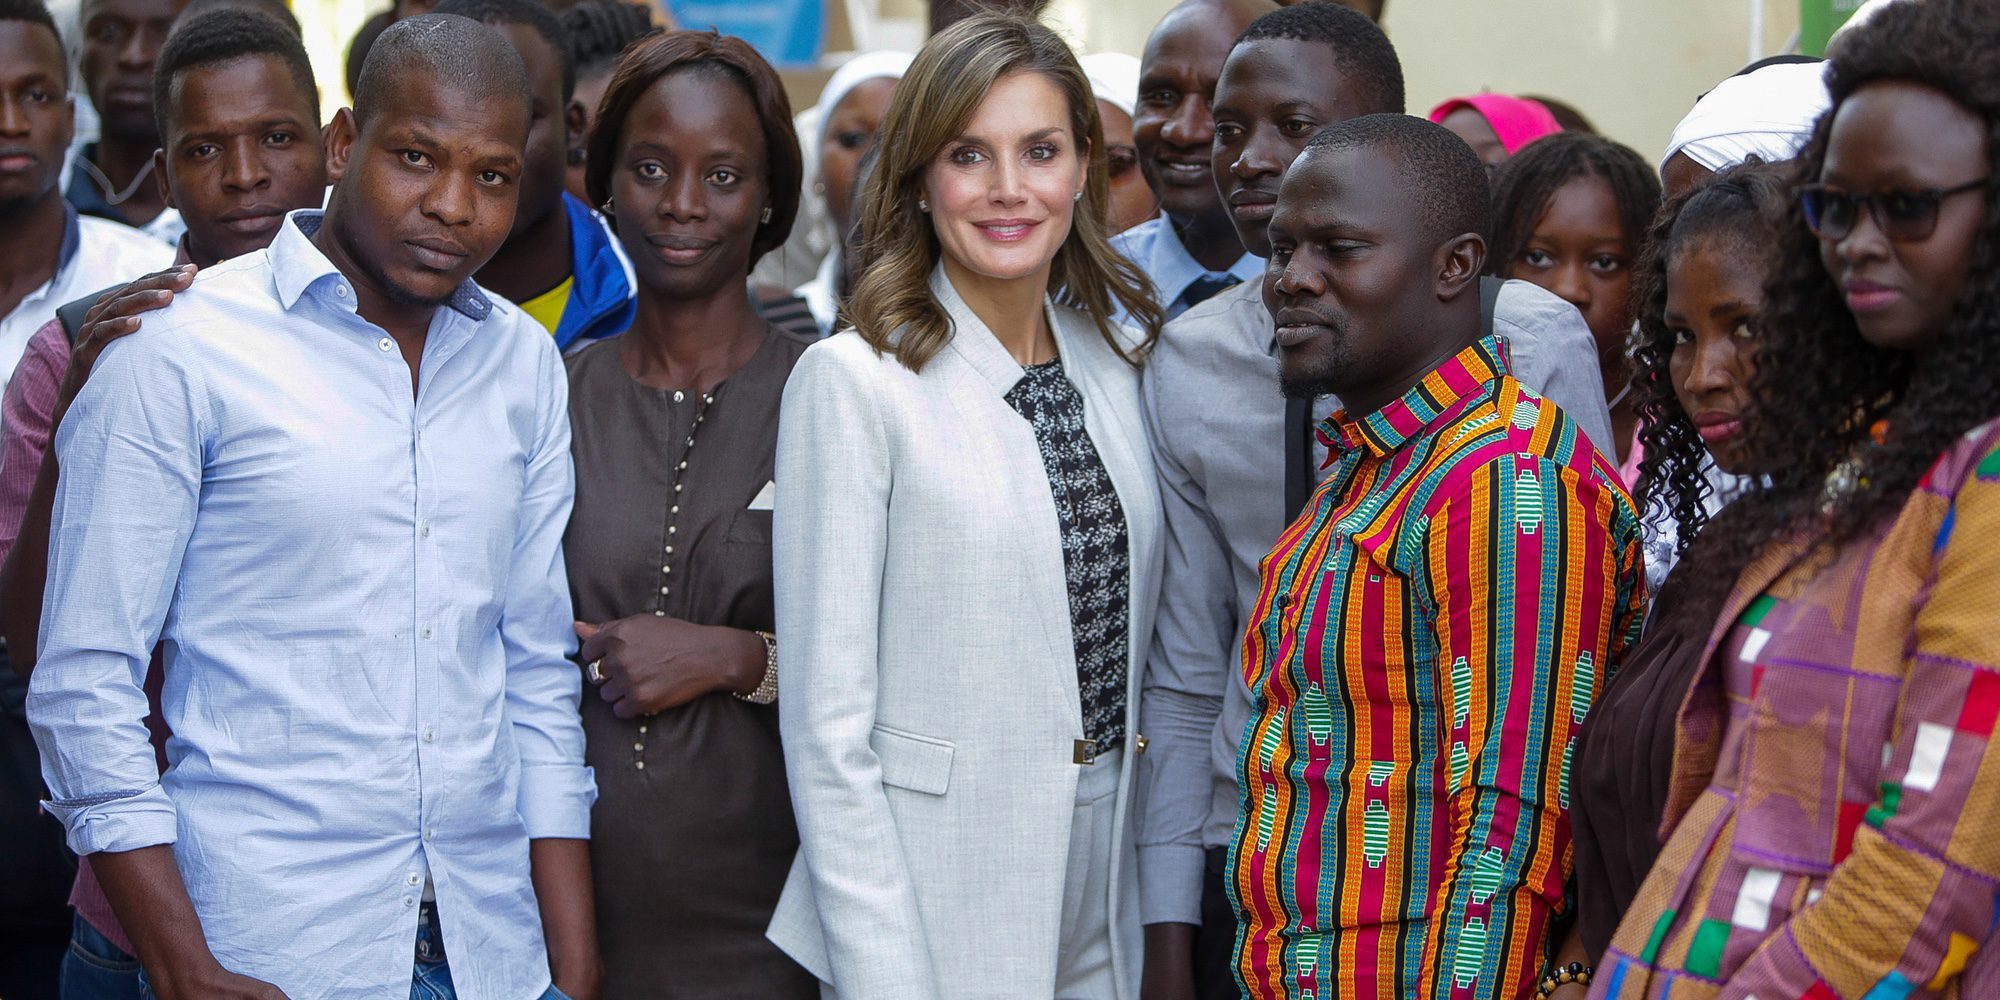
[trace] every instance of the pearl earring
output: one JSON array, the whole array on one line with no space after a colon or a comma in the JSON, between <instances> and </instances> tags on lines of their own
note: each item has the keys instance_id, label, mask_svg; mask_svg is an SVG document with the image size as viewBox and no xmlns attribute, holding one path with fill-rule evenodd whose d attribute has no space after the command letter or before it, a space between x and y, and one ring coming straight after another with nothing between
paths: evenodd
<instances>
[{"instance_id":1,"label":"pearl earring","mask_svg":"<svg viewBox=\"0 0 2000 1000\"><path fill-rule=\"evenodd\" d=\"M926 213L930 210L929 209L927 200L920 198L918 203L919 211Z\"/></svg>"},{"instance_id":2,"label":"pearl earring","mask_svg":"<svg viewBox=\"0 0 2000 1000\"><path fill-rule=\"evenodd\" d=\"M1075 192L1073 196L1073 202L1080 202L1084 192L1080 191Z\"/></svg>"}]
</instances>

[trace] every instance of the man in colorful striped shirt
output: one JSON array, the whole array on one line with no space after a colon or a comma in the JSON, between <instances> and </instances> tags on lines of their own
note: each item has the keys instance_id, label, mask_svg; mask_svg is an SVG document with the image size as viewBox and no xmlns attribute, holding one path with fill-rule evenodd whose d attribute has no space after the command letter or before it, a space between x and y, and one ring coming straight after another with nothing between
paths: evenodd
<instances>
[{"instance_id":1,"label":"man in colorful striped shirt","mask_svg":"<svg viewBox=\"0 0 2000 1000\"><path fill-rule=\"evenodd\" d=\"M1570 737L1638 629L1644 597L1639 519L1611 469L1567 415L1512 377L1504 339L1481 337L1477 288L1488 220L1486 172L1468 147L1440 128L1409 116L1370 115L1323 130L1285 175L1270 228L1273 252L1263 288L1281 346L1280 377L1287 396L1339 395L1344 407L1318 428L1334 466L1265 562L1241 662L1256 703L1239 765L1243 804L1227 873L1241 924L1237 975L1248 996L1260 998L1518 998L1541 976L1570 863L1566 792Z\"/></svg>"}]
</instances>

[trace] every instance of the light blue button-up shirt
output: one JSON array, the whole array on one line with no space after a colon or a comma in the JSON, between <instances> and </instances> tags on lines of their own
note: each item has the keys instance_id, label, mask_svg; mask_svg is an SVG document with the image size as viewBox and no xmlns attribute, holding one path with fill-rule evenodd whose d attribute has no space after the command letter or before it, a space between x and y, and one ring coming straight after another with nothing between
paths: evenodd
<instances>
[{"instance_id":1,"label":"light blue button-up shirt","mask_svg":"<svg viewBox=\"0 0 2000 1000\"><path fill-rule=\"evenodd\" d=\"M1265 265L1264 260L1246 252L1224 272L1210 272L1191 256L1174 230L1168 217L1163 213L1111 238L1112 246L1142 270L1152 281L1166 320L1175 319L1193 305L1185 298L1188 288L1202 278L1233 278L1240 282L1261 281Z\"/></svg>"},{"instance_id":2,"label":"light blue button-up shirt","mask_svg":"<svg viewBox=\"0 0 2000 1000\"><path fill-rule=\"evenodd\" d=\"M529 317L467 284L432 318L413 399L409 368L392 338L356 314L354 287L309 240L321 213L298 211L266 250L211 267L138 333L109 345L57 434L62 473L55 505L46 609L28 706L55 812L79 855L170 843L212 950L227 969L275 983L294 1000L379 1000L408 992L421 893L432 880L457 992L466 1000L533 1000L551 984L529 867L529 838L587 838L594 791L578 714L581 672L564 658L574 637L560 541L574 496L564 370L552 338ZM169 771L159 776L147 739L142 681L155 640L164 644Z\"/></svg>"}]
</instances>

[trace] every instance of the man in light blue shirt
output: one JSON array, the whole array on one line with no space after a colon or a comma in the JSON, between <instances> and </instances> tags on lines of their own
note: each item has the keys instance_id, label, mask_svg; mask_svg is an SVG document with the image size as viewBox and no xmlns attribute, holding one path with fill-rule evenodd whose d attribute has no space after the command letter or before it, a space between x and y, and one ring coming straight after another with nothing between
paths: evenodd
<instances>
[{"instance_id":1,"label":"man in light blue shirt","mask_svg":"<svg viewBox=\"0 0 2000 1000\"><path fill-rule=\"evenodd\" d=\"M1209 165L1214 126L1210 108L1216 82L1234 40L1256 16L1276 8L1270 0L1186 0L1163 17L1150 36L1142 57L1138 97L1134 112L1134 142L1145 177L1160 199L1163 213L1114 237L1111 244L1150 277L1166 321L1227 287L1262 277L1263 261L1245 252Z\"/></svg>"},{"instance_id":2,"label":"man in light blue shirt","mask_svg":"<svg viewBox=\"0 0 2000 1000\"><path fill-rule=\"evenodd\" d=\"M493 29L454 15L426 15L392 25L370 51L353 111L340 111L325 138L333 192L326 212L294 211L268 248L209 268L137 333L107 346L57 434L61 465L40 649L28 703L55 814L93 865L159 999L370 1000L403 994L487 1000L596 995L598 981L586 843L594 785L583 760L579 672L567 659L571 617L560 544L573 497L563 364L545 330L467 280L508 235L529 121L524 68ZM165 649L169 771L158 776L146 738L141 680L156 639Z\"/></svg>"}]
</instances>

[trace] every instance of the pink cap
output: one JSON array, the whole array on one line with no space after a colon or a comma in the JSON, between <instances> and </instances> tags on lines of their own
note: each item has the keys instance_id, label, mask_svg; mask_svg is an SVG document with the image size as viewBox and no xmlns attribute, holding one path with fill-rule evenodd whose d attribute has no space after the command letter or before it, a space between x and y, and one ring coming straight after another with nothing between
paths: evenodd
<instances>
[{"instance_id":1,"label":"pink cap","mask_svg":"<svg viewBox=\"0 0 2000 1000\"><path fill-rule=\"evenodd\" d=\"M1547 108L1536 101L1499 94L1485 93L1447 100L1432 109L1428 117L1430 121L1441 123L1445 117L1462 108L1471 108L1487 121L1510 156L1537 139L1563 130Z\"/></svg>"}]
</instances>

